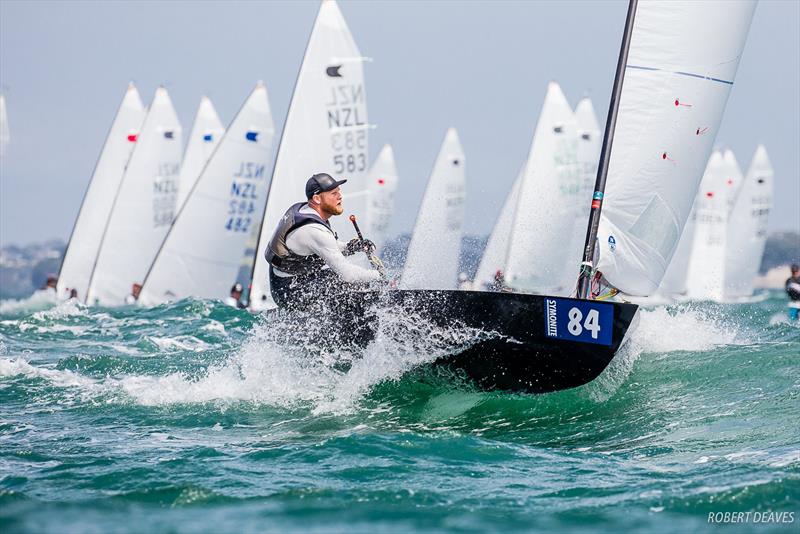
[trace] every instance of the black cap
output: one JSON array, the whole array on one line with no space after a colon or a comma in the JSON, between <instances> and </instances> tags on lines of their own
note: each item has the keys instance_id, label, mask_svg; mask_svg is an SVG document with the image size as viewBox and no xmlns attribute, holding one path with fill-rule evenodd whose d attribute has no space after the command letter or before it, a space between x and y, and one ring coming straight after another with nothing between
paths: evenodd
<instances>
[{"instance_id":1,"label":"black cap","mask_svg":"<svg viewBox=\"0 0 800 534\"><path fill-rule=\"evenodd\" d=\"M310 199L313 195L333 190L346 182L348 180L340 180L338 181L328 174L324 173L314 174L307 182L305 189L307 198Z\"/></svg>"}]
</instances>

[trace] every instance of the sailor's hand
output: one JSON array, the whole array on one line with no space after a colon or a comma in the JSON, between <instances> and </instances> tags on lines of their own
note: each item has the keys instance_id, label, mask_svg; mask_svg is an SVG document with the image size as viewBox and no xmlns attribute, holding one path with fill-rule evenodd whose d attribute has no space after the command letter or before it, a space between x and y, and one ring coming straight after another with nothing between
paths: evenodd
<instances>
[{"instance_id":1,"label":"sailor's hand","mask_svg":"<svg viewBox=\"0 0 800 534\"><path fill-rule=\"evenodd\" d=\"M376 248L375 244L372 241L368 239L364 239L362 240L361 241L361 249L368 253L368 254L372 254L375 252Z\"/></svg>"},{"instance_id":2,"label":"sailor's hand","mask_svg":"<svg viewBox=\"0 0 800 534\"><path fill-rule=\"evenodd\" d=\"M362 240L358 238L354 238L347 243L343 252L344 256L349 256L355 254L362 248L360 247Z\"/></svg>"}]
</instances>

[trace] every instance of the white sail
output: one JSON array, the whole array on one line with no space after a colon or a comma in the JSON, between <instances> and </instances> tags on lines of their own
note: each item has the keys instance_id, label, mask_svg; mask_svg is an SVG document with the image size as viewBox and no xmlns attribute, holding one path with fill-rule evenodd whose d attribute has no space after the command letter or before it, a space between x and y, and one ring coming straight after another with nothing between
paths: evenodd
<instances>
[{"instance_id":1,"label":"white sail","mask_svg":"<svg viewBox=\"0 0 800 534\"><path fill-rule=\"evenodd\" d=\"M0 94L0 157L5 157L6 148L10 141L10 131L6 106L5 94Z\"/></svg>"},{"instance_id":2,"label":"white sail","mask_svg":"<svg viewBox=\"0 0 800 534\"><path fill-rule=\"evenodd\" d=\"M582 188L582 178L577 157L577 124L571 107L557 83L550 82L536 129L520 191L510 239L507 262L506 283L514 289L549 294L565 295L571 292L575 279L574 273L580 261L581 247L570 251L576 224L585 227L584 206L579 201Z\"/></svg>"},{"instance_id":3,"label":"white sail","mask_svg":"<svg viewBox=\"0 0 800 534\"><path fill-rule=\"evenodd\" d=\"M78 298L82 300L86 297L92 270L97 259L104 230L109 219L115 195L118 189L131 153L136 144L138 132L146 113L138 92L134 85L130 84L113 121L86 191L61 265L57 287L57 292L60 298L68 297L71 290L75 290Z\"/></svg>"},{"instance_id":4,"label":"white sail","mask_svg":"<svg viewBox=\"0 0 800 534\"><path fill-rule=\"evenodd\" d=\"M414 289L454 289L456 285L460 255L465 196L465 157L456 130L451 127L447 132L433 169L418 213L416 222L407 253L401 280L402 287Z\"/></svg>"},{"instance_id":5,"label":"white sail","mask_svg":"<svg viewBox=\"0 0 800 534\"><path fill-rule=\"evenodd\" d=\"M304 187L308 177L324 171L338 179L346 178L348 182L342 187L345 214L356 214L364 227L369 227L367 203L368 133L367 111L362 57L335 0L322 1L305 54L283 130L270 186L257 249L251 284L250 307L256 310L273 305L269 289L268 266L263 254L280 218L293 203L305 200ZM343 240L356 236L346 216L332 217L332 226Z\"/></svg>"},{"instance_id":6,"label":"white sail","mask_svg":"<svg viewBox=\"0 0 800 534\"><path fill-rule=\"evenodd\" d=\"M686 295L687 289L687 273L694 242L697 215L695 205L698 203L696 198L688 218L675 251L657 292L661 299L668 301L674 298Z\"/></svg>"},{"instance_id":7,"label":"white sail","mask_svg":"<svg viewBox=\"0 0 800 534\"><path fill-rule=\"evenodd\" d=\"M392 146L386 143L370 169L368 177L369 191L368 219L370 223L369 230L366 236L374 242L377 250L381 249L386 239L389 225L393 213L394 195L398 185L398 176Z\"/></svg>"},{"instance_id":8,"label":"white sail","mask_svg":"<svg viewBox=\"0 0 800 534\"><path fill-rule=\"evenodd\" d=\"M483 289L494 282L498 270L504 274L506 270L506 263L512 226L516 211L520 188L527 163L520 170L504 203L491 233L489 237L473 281L473 288L477 290Z\"/></svg>"},{"instance_id":9,"label":"white sail","mask_svg":"<svg viewBox=\"0 0 800 534\"><path fill-rule=\"evenodd\" d=\"M753 292L753 283L759 269L766 241L768 218L772 203L773 170L765 148L761 144L756 151L746 176L737 192L729 215L727 227L727 242L725 262L725 283L724 298L728 300L751 296Z\"/></svg>"},{"instance_id":10,"label":"white sail","mask_svg":"<svg viewBox=\"0 0 800 534\"><path fill-rule=\"evenodd\" d=\"M178 194L176 205L178 209L182 206L185 200L201 173L224 133L225 129L213 105L208 97L203 96L197 111L181 165Z\"/></svg>"},{"instance_id":11,"label":"white sail","mask_svg":"<svg viewBox=\"0 0 800 534\"><path fill-rule=\"evenodd\" d=\"M600 258L597 267L612 285L625 293L643 296L653 293L660 284L686 222L732 86L755 7L755 1L682 2L653 0L639 3L635 15L616 124L599 229Z\"/></svg>"},{"instance_id":12,"label":"white sail","mask_svg":"<svg viewBox=\"0 0 800 534\"><path fill-rule=\"evenodd\" d=\"M708 162L695 203L696 218L694 236L686 278L687 297L694 299L721 300L724 286L724 266L728 209L728 192L730 188L729 182L737 170L731 166L731 159L726 160L721 151L714 151Z\"/></svg>"},{"instance_id":13,"label":"white sail","mask_svg":"<svg viewBox=\"0 0 800 534\"><path fill-rule=\"evenodd\" d=\"M141 284L150 265L173 220L177 193L181 154L181 127L166 89L162 87L157 89L151 105L142 125L140 133L115 197L113 208L102 239L96 263L90 281L86 303L108 305L123 304L134 283Z\"/></svg>"},{"instance_id":14,"label":"white sail","mask_svg":"<svg viewBox=\"0 0 800 534\"><path fill-rule=\"evenodd\" d=\"M570 265L578 265L582 257L586 237L587 221L590 213L591 199L596 181L602 141L602 133L591 100L586 96L577 105L575 111L575 117L577 125L577 158L578 162L580 191L576 199L577 205L577 214L575 222L572 226L572 240L568 250L569 256L568 261Z\"/></svg>"},{"instance_id":15,"label":"white sail","mask_svg":"<svg viewBox=\"0 0 800 534\"><path fill-rule=\"evenodd\" d=\"M274 127L266 87L260 82L250 95L223 137L176 217L145 279L139 300L142 304L149 305L190 296L223 299L228 296L232 284L236 281L242 255L253 228L259 223L266 194Z\"/></svg>"}]
</instances>

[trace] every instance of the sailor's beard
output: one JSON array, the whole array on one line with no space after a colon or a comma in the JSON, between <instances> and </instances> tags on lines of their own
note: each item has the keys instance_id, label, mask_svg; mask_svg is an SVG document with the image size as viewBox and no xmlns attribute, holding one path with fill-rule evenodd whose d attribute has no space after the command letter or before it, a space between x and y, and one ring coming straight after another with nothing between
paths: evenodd
<instances>
[{"instance_id":1,"label":"sailor's beard","mask_svg":"<svg viewBox=\"0 0 800 534\"><path fill-rule=\"evenodd\" d=\"M322 211L331 216L337 215L341 215L343 212L343 206L339 204L322 204L321 207Z\"/></svg>"}]
</instances>

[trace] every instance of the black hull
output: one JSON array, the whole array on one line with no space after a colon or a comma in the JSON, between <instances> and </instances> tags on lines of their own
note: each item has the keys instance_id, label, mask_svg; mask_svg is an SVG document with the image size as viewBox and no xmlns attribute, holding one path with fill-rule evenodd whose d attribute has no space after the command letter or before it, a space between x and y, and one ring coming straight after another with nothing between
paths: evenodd
<instances>
[{"instance_id":1,"label":"black hull","mask_svg":"<svg viewBox=\"0 0 800 534\"><path fill-rule=\"evenodd\" d=\"M392 313L405 313L442 327L451 327L455 324L478 329L492 334L437 361L433 365L447 367L467 376L481 389L531 393L543 393L572 388L589 383L600 375L614 358L639 307L633 304L591 301L526 294L452 290L392 290L385 292L365 292L351 293L347 303L339 302L333 321L338 322L338 329L351 335L350 341L363 346L372 340L378 318L373 311L375 306L388 306Z\"/></svg>"}]
</instances>

